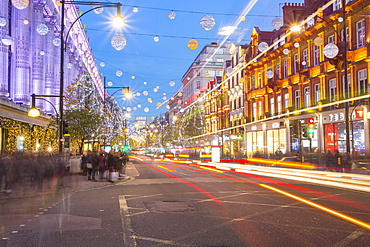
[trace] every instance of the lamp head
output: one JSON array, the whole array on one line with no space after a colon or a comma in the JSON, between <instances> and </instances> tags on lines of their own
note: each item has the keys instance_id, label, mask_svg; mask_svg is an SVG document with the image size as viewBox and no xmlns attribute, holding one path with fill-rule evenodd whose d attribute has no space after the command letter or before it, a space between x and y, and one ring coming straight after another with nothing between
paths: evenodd
<instances>
[{"instance_id":1,"label":"lamp head","mask_svg":"<svg viewBox=\"0 0 370 247\"><path fill-rule=\"evenodd\" d=\"M297 32L301 30L301 26L300 26L297 24L296 24L289 29L293 32Z\"/></svg>"},{"instance_id":2,"label":"lamp head","mask_svg":"<svg viewBox=\"0 0 370 247\"><path fill-rule=\"evenodd\" d=\"M33 107L28 111L28 116L31 117L38 117L40 116L40 112L37 108Z\"/></svg>"}]
</instances>

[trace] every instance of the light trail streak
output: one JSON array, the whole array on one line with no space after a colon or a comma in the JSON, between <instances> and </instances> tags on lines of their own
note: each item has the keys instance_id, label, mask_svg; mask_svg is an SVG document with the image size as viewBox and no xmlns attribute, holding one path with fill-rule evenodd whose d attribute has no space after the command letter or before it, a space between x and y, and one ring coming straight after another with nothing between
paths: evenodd
<instances>
[{"instance_id":1,"label":"light trail streak","mask_svg":"<svg viewBox=\"0 0 370 247\"><path fill-rule=\"evenodd\" d=\"M314 169L317 167L313 164L309 163L304 163L304 164L300 162L286 161L273 160L258 158L249 158L248 161L252 163L266 164L270 165L283 166L294 167L305 168Z\"/></svg>"},{"instance_id":2,"label":"light trail streak","mask_svg":"<svg viewBox=\"0 0 370 247\"><path fill-rule=\"evenodd\" d=\"M167 170L171 172L175 171L175 170L165 167L166 166L157 165L157 167Z\"/></svg>"},{"instance_id":3,"label":"light trail streak","mask_svg":"<svg viewBox=\"0 0 370 247\"><path fill-rule=\"evenodd\" d=\"M368 223L361 221L349 216L336 211L316 203L310 201L305 199L289 193L271 186L264 184L259 184L260 186L265 188L276 192L296 200L304 203L308 205L316 208L336 216L354 224L358 225L368 230L370 230L370 226Z\"/></svg>"}]
</instances>

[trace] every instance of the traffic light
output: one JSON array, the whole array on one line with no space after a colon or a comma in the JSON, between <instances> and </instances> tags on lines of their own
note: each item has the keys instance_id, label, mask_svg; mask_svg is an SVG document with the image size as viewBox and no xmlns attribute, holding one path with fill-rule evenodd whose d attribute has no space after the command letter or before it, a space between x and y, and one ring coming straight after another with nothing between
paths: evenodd
<instances>
[{"instance_id":1,"label":"traffic light","mask_svg":"<svg viewBox=\"0 0 370 247\"><path fill-rule=\"evenodd\" d=\"M68 130L68 122L67 124L64 120L63 123L63 135L69 135Z\"/></svg>"},{"instance_id":2,"label":"traffic light","mask_svg":"<svg viewBox=\"0 0 370 247\"><path fill-rule=\"evenodd\" d=\"M308 137L307 129L308 128L304 127L302 129L302 136L304 137Z\"/></svg>"},{"instance_id":3,"label":"traffic light","mask_svg":"<svg viewBox=\"0 0 370 247\"><path fill-rule=\"evenodd\" d=\"M312 138L314 134L314 118L310 118L309 117L308 122L307 134Z\"/></svg>"}]
</instances>

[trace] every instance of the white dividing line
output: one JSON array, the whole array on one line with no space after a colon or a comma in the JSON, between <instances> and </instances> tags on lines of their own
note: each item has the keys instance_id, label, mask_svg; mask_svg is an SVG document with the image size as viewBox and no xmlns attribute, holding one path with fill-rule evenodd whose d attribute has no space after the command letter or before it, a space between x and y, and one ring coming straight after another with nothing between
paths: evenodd
<instances>
[{"instance_id":1,"label":"white dividing line","mask_svg":"<svg viewBox=\"0 0 370 247\"><path fill-rule=\"evenodd\" d=\"M133 230L130 216L128 208L127 202L124 195L120 195L118 196L120 208L120 213L122 222L123 232L123 239L125 246L130 246L134 247L137 246L136 239L134 235L134 230Z\"/></svg>"}]
</instances>

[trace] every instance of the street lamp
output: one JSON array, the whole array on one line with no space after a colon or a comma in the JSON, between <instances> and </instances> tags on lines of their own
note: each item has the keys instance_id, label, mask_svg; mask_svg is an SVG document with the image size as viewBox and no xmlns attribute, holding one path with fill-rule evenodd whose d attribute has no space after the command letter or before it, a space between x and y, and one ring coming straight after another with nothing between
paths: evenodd
<instances>
[{"instance_id":1,"label":"street lamp","mask_svg":"<svg viewBox=\"0 0 370 247\"><path fill-rule=\"evenodd\" d=\"M69 33L74 24L84 15L93 10L102 7L117 7L117 16L114 18L116 23L122 24L124 21L120 14L120 7L123 5L120 3L96 2L71 1L64 1L60 1L61 7L61 33L60 66L60 87L59 96L60 100L59 107L59 141L58 139L59 153L62 154L63 152L63 147L62 143L63 139L63 109L64 87L64 54L66 46L66 42L68 38ZM92 5L97 6L87 11L78 17L72 24L69 28L66 36L64 38L65 20L65 4L84 5Z\"/></svg>"}]
</instances>

